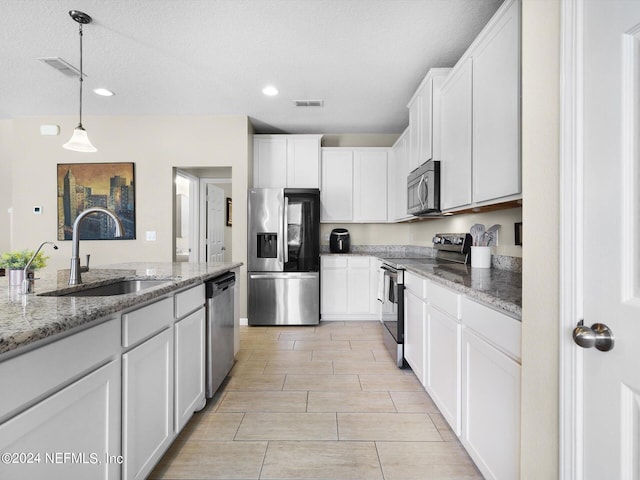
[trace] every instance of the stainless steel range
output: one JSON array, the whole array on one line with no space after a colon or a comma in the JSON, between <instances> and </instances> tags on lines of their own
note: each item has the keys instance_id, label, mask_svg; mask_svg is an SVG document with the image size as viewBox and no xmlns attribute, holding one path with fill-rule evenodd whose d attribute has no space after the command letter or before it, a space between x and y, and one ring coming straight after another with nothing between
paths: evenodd
<instances>
[{"instance_id":1,"label":"stainless steel range","mask_svg":"<svg viewBox=\"0 0 640 480\"><path fill-rule=\"evenodd\" d=\"M405 315L404 302L404 276L405 270L404 265L411 264L433 264L460 263L465 264L470 262L470 249L472 242L471 234L465 233L443 233L433 237L433 245L437 252L435 258L418 258L414 257L394 258L383 258L379 276L378 299L382 304L381 311L381 319L384 344L399 368L408 366L404 357L404 319Z\"/></svg>"}]
</instances>

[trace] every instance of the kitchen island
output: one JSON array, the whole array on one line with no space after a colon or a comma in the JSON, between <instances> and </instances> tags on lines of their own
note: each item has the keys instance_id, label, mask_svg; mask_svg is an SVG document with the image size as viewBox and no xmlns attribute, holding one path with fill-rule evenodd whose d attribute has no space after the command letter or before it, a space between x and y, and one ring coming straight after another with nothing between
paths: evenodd
<instances>
[{"instance_id":1,"label":"kitchen island","mask_svg":"<svg viewBox=\"0 0 640 480\"><path fill-rule=\"evenodd\" d=\"M68 271L55 272L36 280L35 294L22 295L19 287L10 287L0 302L0 376L5 386L5 394L0 397L0 478L141 479L146 477L193 415L205 405L206 313L205 282L231 271L238 272L241 263L198 264L180 263L128 263L102 267L83 274L84 284L67 287ZM116 282L143 288L139 291L103 296L94 295L112 289Z\"/></svg>"},{"instance_id":2,"label":"kitchen island","mask_svg":"<svg viewBox=\"0 0 640 480\"><path fill-rule=\"evenodd\" d=\"M4 285L4 294L0 298L0 361L27 347L36 342L41 343L47 339L85 327L106 316L147 302L182 288L196 285L243 265L240 263L157 263L143 262L117 264L99 267L83 273L84 284L73 286L67 286L69 270L60 270L56 272L37 272L40 278L35 281L35 293L23 296L19 287L8 287ZM48 296L51 292L69 293L87 288L111 283L126 279L159 279L168 281L155 287L130 294L98 297Z\"/></svg>"}]
</instances>

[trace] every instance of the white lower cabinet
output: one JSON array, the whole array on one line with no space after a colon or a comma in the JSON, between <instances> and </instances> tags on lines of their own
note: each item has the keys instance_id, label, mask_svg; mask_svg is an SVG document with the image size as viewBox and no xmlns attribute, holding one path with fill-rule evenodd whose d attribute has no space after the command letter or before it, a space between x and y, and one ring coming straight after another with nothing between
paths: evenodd
<instances>
[{"instance_id":1,"label":"white lower cabinet","mask_svg":"<svg viewBox=\"0 0 640 480\"><path fill-rule=\"evenodd\" d=\"M465 329L462 337L464 368L463 396L464 400L464 418L461 441L486 479L511 480L519 478L520 438L520 365L476 335L469 329Z\"/></svg>"},{"instance_id":2,"label":"white lower cabinet","mask_svg":"<svg viewBox=\"0 0 640 480\"><path fill-rule=\"evenodd\" d=\"M185 318L175 323L175 420L174 424L176 433L180 432L195 412L203 406L205 399L205 309L201 308Z\"/></svg>"},{"instance_id":3,"label":"white lower cabinet","mask_svg":"<svg viewBox=\"0 0 640 480\"><path fill-rule=\"evenodd\" d=\"M520 405L521 371L520 362L521 322L439 284L409 272L405 272L405 358L485 478L489 480L515 480L519 478L520 458Z\"/></svg>"},{"instance_id":4,"label":"white lower cabinet","mask_svg":"<svg viewBox=\"0 0 640 480\"><path fill-rule=\"evenodd\" d=\"M119 358L90 373L8 421L0 425L0 451L4 454L0 469L0 479L25 479L64 478L65 480L98 478L114 480L119 478L122 458L120 448L120 382L121 364Z\"/></svg>"},{"instance_id":5,"label":"white lower cabinet","mask_svg":"<svg viewBox=\"0 0 640 480\"><path fill-rule=\"evenodd\" d=\"M174 384L173 328L168 328L123 355L123 448L124 462L123 477L127 479L145 479L173 440Z\"/></svg>"},{"instance_id":6,"label":"white lower cabinet","mask_svg":"<svg viewBox=\"0 0 640 480\"><path fill-rule=\"evenodd\" d=\"M417 378L425 385L426 359L426 344L427 306L423 299L419 297L412 291L407 289L404 294L405 319L404 322L404 353L405 359L412 369Z\"/></svg>"},{"instance_id":7,"label":"white lower cabinet","mask_svg":"<svg viewBox=\"0 0 640 480\"><path fill-rule=\"evenodd\" d=\"M372 258L367 256L358 256L348 255L342 256L330 255L321 257L321 315L324 320L373 320L378 318L374 297L376 292L372 275Z\"/></svg>"},{"instance_id":8,"label":"white lower cabinet","mask_svg":"<svg viewBox=\"0 0 640 480\"><path fill-rule=\"evenodd\" d=\"M427 363L428 367L425 387L456 435L460 435L461 403L461 371L460 344L461 326L457 320L441 312L430 305L428 310L427 357Z\"/></svg>"}]
</instances>

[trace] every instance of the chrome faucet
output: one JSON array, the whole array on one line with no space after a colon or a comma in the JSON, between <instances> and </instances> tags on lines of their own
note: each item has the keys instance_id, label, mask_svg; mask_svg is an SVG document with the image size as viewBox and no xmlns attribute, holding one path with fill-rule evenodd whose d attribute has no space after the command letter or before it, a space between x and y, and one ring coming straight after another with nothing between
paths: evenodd
<instances>
[{"instance_id":1,"label":"chrome faucet","mask_svg":"<svg viewBox=\"0 0 640 480\"><path fill-rule=\"evenodd\" d=\"M101 207L93 207L80 212L73 223L72 244L72 253L70 269L69 285L76 285L82 283L79 253L79 228L80 224L85 217L94 213L104 213L113 219L115 223L115 228L114 237L122 237L124 233L124 228L119 218L111 211Z\"/></svg>"},{"instance_id":2,"label":"chrome faucet","mask_svg":"<svg viewBox=\"0 0 640 480\"><path fill-rule=\"evenodd\" d=\"M24 278L22 284L22 294L28 294L33 292L34 278L29 278L28 271L31 265L42 248L46 244L51 244L56 251L58 249L57 245L52 242L46 241L42 242L35 252L31 257L27 263L24 268Z\"/></svg>"}]
</instances>

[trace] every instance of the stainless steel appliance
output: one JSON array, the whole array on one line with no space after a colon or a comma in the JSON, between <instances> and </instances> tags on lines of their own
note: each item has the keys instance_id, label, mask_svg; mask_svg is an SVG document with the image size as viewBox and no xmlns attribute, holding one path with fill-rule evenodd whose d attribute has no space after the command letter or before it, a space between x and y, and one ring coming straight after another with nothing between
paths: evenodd
<instances>
[{"instance_id":1,"label":"stainless steel appliance","mask_svg":"<svg viewBox=\"0 0 640 480\"><path fill-rule=\"evenodd\" d=\"M382 330L384 344L387 349L399 368L407 366L404 355L404 269L392 260L387 261L383 260L380 273L379 298L382 304L381 311L381 319L383 326Z\"/></svg>"},{"instance_id":2,"label":"stainless steel appliance","mask_svg":"<svg viewBox=\"0 0 640 480\"><path fill-rule=\"evenodd\" d=\"M234 365L234 295L235 275L232 271L205 283L206 291L206 310L207 314L206 325L206 397L211 398L220 386Z\"/></svg>"},{"instance_id":3,"label":"stainless steel appliance","mask_svg":"<svg viewBox=\"0 0 640 480\"><path fill-rule=\"evenodd\" d=\"M385 346L400 369L407 366L404 356L404 320L405 316L404 303L404 279L405 265L417 265L421 266L430 265L434 268L453 270L452 274L459 274L464 272L458 269L467 269L466 265L457 265L469 263L470 259L471 235L467 233L438 233L433 238L433 244L436 251L435 259L425 257L383 258L379 275L378 300L382 302L381 311L382 332Z\"/></svg>"},{"instance_id":4,"label":"stainless steel appliance","mask_svg":"<svg viewBox=\"0 0 640 480\"><path fill-rule=\"evenodd\" d=\"M407 179L407 213L416 216L435 216L440 215L440 161L429 160L410 173Z\"/></svg>"},{"instance_id":5,"label":"stainless steel appliance","mask_svg":"<svg viewBox=\"0 0 640 480\"><path fill-rule=\"evenodd\" d=\"M319 247L320 194L318 189L256 189L249 189L248 201L248 325L314 325L319 323L320 314Z\"/></svg>"}]
</instances>

